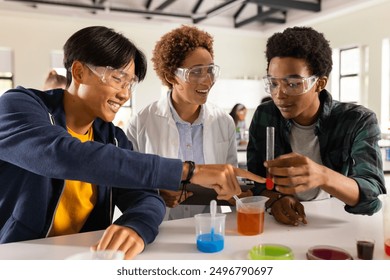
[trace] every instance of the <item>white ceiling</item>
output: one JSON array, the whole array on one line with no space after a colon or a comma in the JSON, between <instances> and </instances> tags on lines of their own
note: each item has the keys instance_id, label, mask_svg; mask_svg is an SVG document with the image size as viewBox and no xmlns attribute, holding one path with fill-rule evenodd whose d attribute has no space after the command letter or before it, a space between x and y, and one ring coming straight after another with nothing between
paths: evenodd
<instances>
[{"instance_id":1,"label":"white ceiling","mask_svg":"<svg viewBox=\"0 0 390 280\"><path fill-rule=\"evenodd\" d=\"M189 24L193 23L201 25L259 32L271 32L276 29L280 29L292 25L307 24L337 15L350 12L389 0L77 0L46 0L42 1L26 0L0 0L0 11L17 11L55 15L66 15L71 17L108 19L112 20L155 23L176 23ZM312 9L318 7L321 11L302 10L298 7ZM233 16L239 12L236 20ZM263 20L256 19L261 15Z\"/></svg>"}]
</instances>

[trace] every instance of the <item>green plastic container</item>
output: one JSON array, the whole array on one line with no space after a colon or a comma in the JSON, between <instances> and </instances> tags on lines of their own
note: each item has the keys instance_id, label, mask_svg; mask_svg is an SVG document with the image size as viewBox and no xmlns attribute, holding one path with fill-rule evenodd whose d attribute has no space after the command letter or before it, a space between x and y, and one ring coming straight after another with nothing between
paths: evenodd
<instances>
[{"instance_id":1,"label":"green plastic container","mask_svg":"<svg viewBox=\"0 0 390 280\"><path fill-rule=\"evenodd\" d=\"M292 250L288 247L283 245L275 244L261 244L253 247L249 252L249 259L254 260L293 260L294 258Z\"/></svg>"}]
</instances>

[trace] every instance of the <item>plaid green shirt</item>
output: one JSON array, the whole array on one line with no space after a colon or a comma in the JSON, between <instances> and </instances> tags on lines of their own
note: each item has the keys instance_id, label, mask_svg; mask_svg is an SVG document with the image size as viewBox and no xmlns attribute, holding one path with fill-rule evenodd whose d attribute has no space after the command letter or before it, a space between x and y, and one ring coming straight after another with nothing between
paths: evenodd
<instances>
[{"instance_id":1,"label":"plaid green shirt","mask_svg":"<svg viewBox=\"0 0 390 280\"><path fill-rule=\"evenodd\" d=\"M319 96L321 104L321 111L315 127L315 132L319 140L322 163L329 168L357 181L360 191L360 198L358 203L355 207L345 206L345 210L350 213L371 215L379 210L382 206L377 196L382 193L386 193L381 153L378 143L381 133L375 113L363 106L335 101L327 91L323 90ZM275 157L292 152L289 137L293 121L284 119L273 102L273 100L259 105L253 117L249 131L249 141L247 149L247 162L248 170L265 178L266 171L264 166L266 147L266 126L275 126ZM256 195L260 195L266 185L256 183L252 191Z\"/></svg>"}]
</instances>

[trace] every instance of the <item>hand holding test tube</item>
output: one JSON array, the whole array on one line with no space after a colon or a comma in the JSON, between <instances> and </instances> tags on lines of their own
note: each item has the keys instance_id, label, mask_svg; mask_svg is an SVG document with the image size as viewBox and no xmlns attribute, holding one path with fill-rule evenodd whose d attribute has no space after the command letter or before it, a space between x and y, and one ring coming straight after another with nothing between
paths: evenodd
<instances>
[{"instance_id":1,"label":"hand holding test tube","mask_svg":"<svg viewBox=\"0 0 390 280\"><path fill-rule=\"evenodd\" d=\"M275 159L274 158L274 139L275 131L274 127L267 127L266 130L266 161ZM273 183L271 175L270 175L267 170L266 177L266 187L268 190L272 190L274 187L274 183Z\"/></svg>"}]
</instances>

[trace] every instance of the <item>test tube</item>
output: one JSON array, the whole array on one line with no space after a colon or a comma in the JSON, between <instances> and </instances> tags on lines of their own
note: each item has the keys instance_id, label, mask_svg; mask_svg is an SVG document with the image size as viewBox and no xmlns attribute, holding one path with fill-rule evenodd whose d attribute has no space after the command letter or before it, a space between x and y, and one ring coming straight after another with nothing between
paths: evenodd
<instances>
[{"instance_id":1,"label":"test tube","mask_svg":"<svg viewBox=\"0 0 390 280\"><path fill-rule=\"evenodd\" d=\"M274 143L275 131L274 127L267 127L266 130L266 160L273 160L274 158ZM274 186L271 175L270 175L267 170L266 175L266 187L268 190L272 190Z\"/></svg>"}]
</instances>

